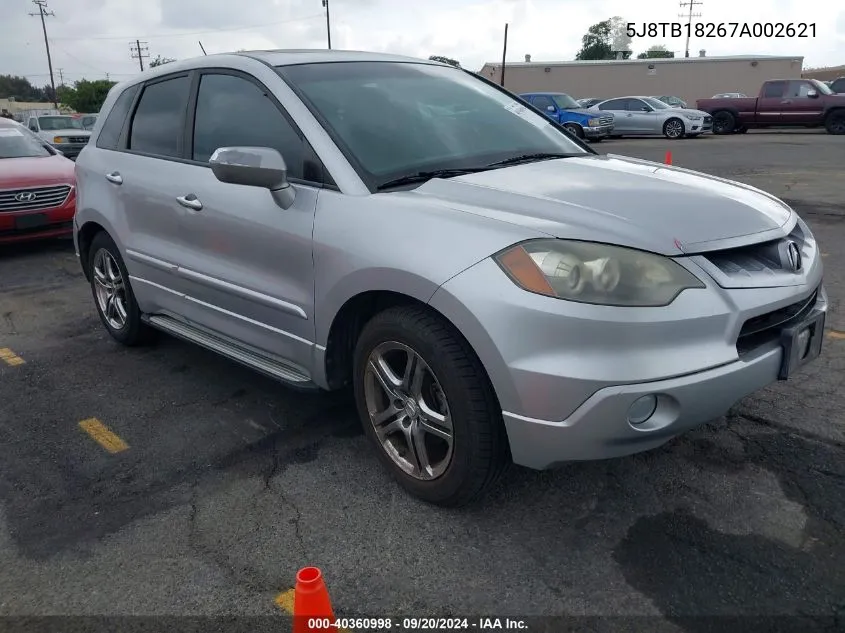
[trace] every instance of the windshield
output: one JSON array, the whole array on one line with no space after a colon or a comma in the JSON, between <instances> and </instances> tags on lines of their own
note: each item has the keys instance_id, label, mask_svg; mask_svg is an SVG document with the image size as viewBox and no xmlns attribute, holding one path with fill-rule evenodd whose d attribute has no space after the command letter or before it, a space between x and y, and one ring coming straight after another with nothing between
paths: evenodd
<instances>
[{"instance_id":1,"label":"windshield","mask_svg":"<svg viewBox=\"0 0 845 633\"><path fill-rule=\"evenodd\" d=\"M811 80L811 83L818 89L819 93L827 95L835 94L829 86L824 83L817 80Z\"/></svg>"},{"instance_id":2,"label":"windshield","mask_svg":"<svg viewBox=\"0 0 845 633\"><path fill-rule=\"evenodd\" d=\"M27 131L11 126L0 126L0 159L34 157L45 157L53 155L46 148Z\"/></svg>"},{"instance_id":3,"label":"windshield","mask_svg":"<svg viewBox=\"0 0 845 633\"><path fill-rule=\"evenodd\" d=\"M670 106L660 100L649 97L643 97L642 100L655 109L670 109Z\"/></svg>"},{"instance_id":4,"label":"windshield","mask_svg":"<svg viewBox=\"0 0 845 633\"><path fill-rule=\"evenodd\" d=\"M67 129L74 129L83 130L84 128L81 120L68 116L43 116L38 118L39 126L42 131L55 131Z\"/></svg>"},{"instance_id":5,"label":"windshield","mask_svg":"<svg viewBox=\"0 0 845 633\"><path fill-rule=\"evenodd\" d=\"M425 171L478 168L500 161L536 153L589 154L543 115L535 113L520 101L462 70L420 63L368 62L337 62L278 67L277 71L300 95L371 189L395 179Z\"/></svg>"},{"instance_id":6,"label":"windshield","mask_svg":"<svg viewBox=\"0 0 845 633\"><path fill-rule=\"evenodd\" d=\"M564 94L559 94L557 95L553 95L552 98L558 107L558 108L566 110L567 109L580 109L581 107L570 95Z\"/></svg>"}]
</instances>

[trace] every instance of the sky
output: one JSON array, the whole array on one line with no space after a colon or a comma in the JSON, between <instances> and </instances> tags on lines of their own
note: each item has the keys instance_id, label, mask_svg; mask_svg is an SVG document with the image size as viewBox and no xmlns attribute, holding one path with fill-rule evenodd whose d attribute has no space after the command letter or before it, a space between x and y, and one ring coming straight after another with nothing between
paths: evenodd
<instances>
[{"instance_id":1,"label":"sky","mask_svg":"<svg viewBox=\"0 0 845 633\"><path fill-rule=\"evenodd\" d=\"M679 0L650 0L641 3L628 0L330 0L332 48L389 52L420 57L441 55L457 59L466 69L479 70L485 62L500 62L505 22L509 24L507 61L522 62L529 53L534 61L561 61L573 59L589 26L616 15L637 26L653 22L681 22ZM199 40L209 54L244 49L291 48L323 48L327 46L325 10L321 0L48 0L48 7L56 16L46 18L57 85L60 68L66 84L84 78L128 79L139 70L138 60L131 58L130 42L139 38L149 54L180 59L201 55ZM707 56L741 54L778 54L804 57L804 68L845 64L845 3L830 1L812 4L802 0L760 0L754 3L731 0L701 0L694 22L760 22L765 19L784 23L815 22L815 38L692 37L690 44L691 56L705 48ZM39 87L50 83L40 18L28 15L38 10L31 0L0 0L0 74L24 75ZM653 45L663 45L683 57L684 38L634 38L630 46L636 54ZM816 19L806 9L813 6L824 8Z\"/></svg>"}]
</instances>

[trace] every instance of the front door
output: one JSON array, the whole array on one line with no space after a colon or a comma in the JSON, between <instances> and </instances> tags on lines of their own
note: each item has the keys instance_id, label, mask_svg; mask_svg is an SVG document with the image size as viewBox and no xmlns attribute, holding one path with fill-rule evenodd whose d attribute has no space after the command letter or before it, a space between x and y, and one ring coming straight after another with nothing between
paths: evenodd
<instances>
[{"instance_id":1,"label":"front door","mask_svg":"<svg viewBox=\"0 0 845 633\"><path fill-rule=\"evenodd\" d=\"M190 297L201 310L197 318L201 325L308 369L314 341L312 231L319 188L304 181L304 156L306 141L267 88L252 77L237 72L209 71L201 73L198 87L190 155L191 164L180 195L188 205L181 225L187 248L180 273L186 280ZM282 152L296 193L294 205L286 210L278 206L267 189L222 183L215 178L207 161L217 148L231 146L269 146Z\"/></svg>"},{"instance_id":2,"label":"front door","mask_svg":"<svg viewBox=\"0 0 845 633\"><path fill-rule=\"evenodd\" d=\"M639 99L627 99L628 118L632 131L638 134L643 134L662 133L660 122L661 117L649 104Z\"/></svg>"},{"instance_id":3,"label":"front door","mask_svg":"<svg viewBox=\"0 0 845 633\"><path fill-rule=\"evenodd\" d=\"M784 101L780 117L781 123L785 125L798 124L821 124L824 111L816 86L805 80L790 80L784 96ZM817 95L814 99L807 95L814 90Z\"/></svg>"}]
</instances>

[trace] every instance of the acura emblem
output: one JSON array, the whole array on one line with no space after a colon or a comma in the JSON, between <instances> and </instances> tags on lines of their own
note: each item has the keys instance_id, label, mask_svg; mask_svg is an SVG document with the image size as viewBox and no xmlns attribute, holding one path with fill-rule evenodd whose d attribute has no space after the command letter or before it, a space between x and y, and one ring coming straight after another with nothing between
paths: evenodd
<instances>
[{"instance_id":1,"label":"acura emblem","mask_svg":"<svg viewBox=\"0 0 845 633\"><path fill-rule=\"evenodd\" d=\"M790 268L795 272L801 271L802 266L802 258L800 249L797 243L791 240L787 245L787 257Z\"/></svg>"},{"instance_id":2,"label":"acura emblem","mask_svg":"<svg viewBox=\"0 0 845 633\"><path fill-rule=\"evenodd\" d=\"M36 199L36 194L31 192L22 192L15 195L15 200L19 202L27 202L32 201Z\"/></svg>"}]
</instances>

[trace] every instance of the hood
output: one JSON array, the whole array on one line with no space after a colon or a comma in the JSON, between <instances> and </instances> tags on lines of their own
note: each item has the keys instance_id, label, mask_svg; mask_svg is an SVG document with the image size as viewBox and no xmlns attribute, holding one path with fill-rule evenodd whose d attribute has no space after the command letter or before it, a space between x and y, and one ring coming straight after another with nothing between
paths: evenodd
<instances>
[{"instance_id":1,"label":"hood","mask_svg":"<svg viewBox=\"0 0 845 633\"><path fill-rule=\"evenodd\" d=\"M554 237L607 242L669 255L680 255L738 246L786 235L796 217L787 205L771 195L743 184L649 161L614 155L581 157L544 161L446 179L434 179L403 195L418 196L451 208L532 229Z\"/></svg>"},{"instance_id":2,"label":"hood","mask_svg":"<svg viewBox=\"0 0 845 633\"><path fill-rule=\"evenodd\" d=\"M0 189L9 189L38 186L46 186L58 184L75 184L74 162L62 156L55 155L47 157L15 158L0 159Z\"/></svg>"},{"instance_id":3,"label":"hood","mask_svg":"<svg viewBox=\"0 0 845 633\"><path fill-rule=\"evenodd\" d=\"M700 110L691 108L671 107L670 109L675 111L679 111L683 113L699 116L711 116L710 113Z\"/></svg>"},{"instance_id":4,"label":"hood","mask_svg":"<svg viewBox=\"0 0 845 633\"><path fill-rule=\"evenodd\" d=\"M577 109L563 109L564 112L581 115L592 118L596 117L600 113L601 116L609 115L612 116L612 114L608 112L596 111L590 109L584 108L579 108Z\"/></svg>"}]
</instances>

